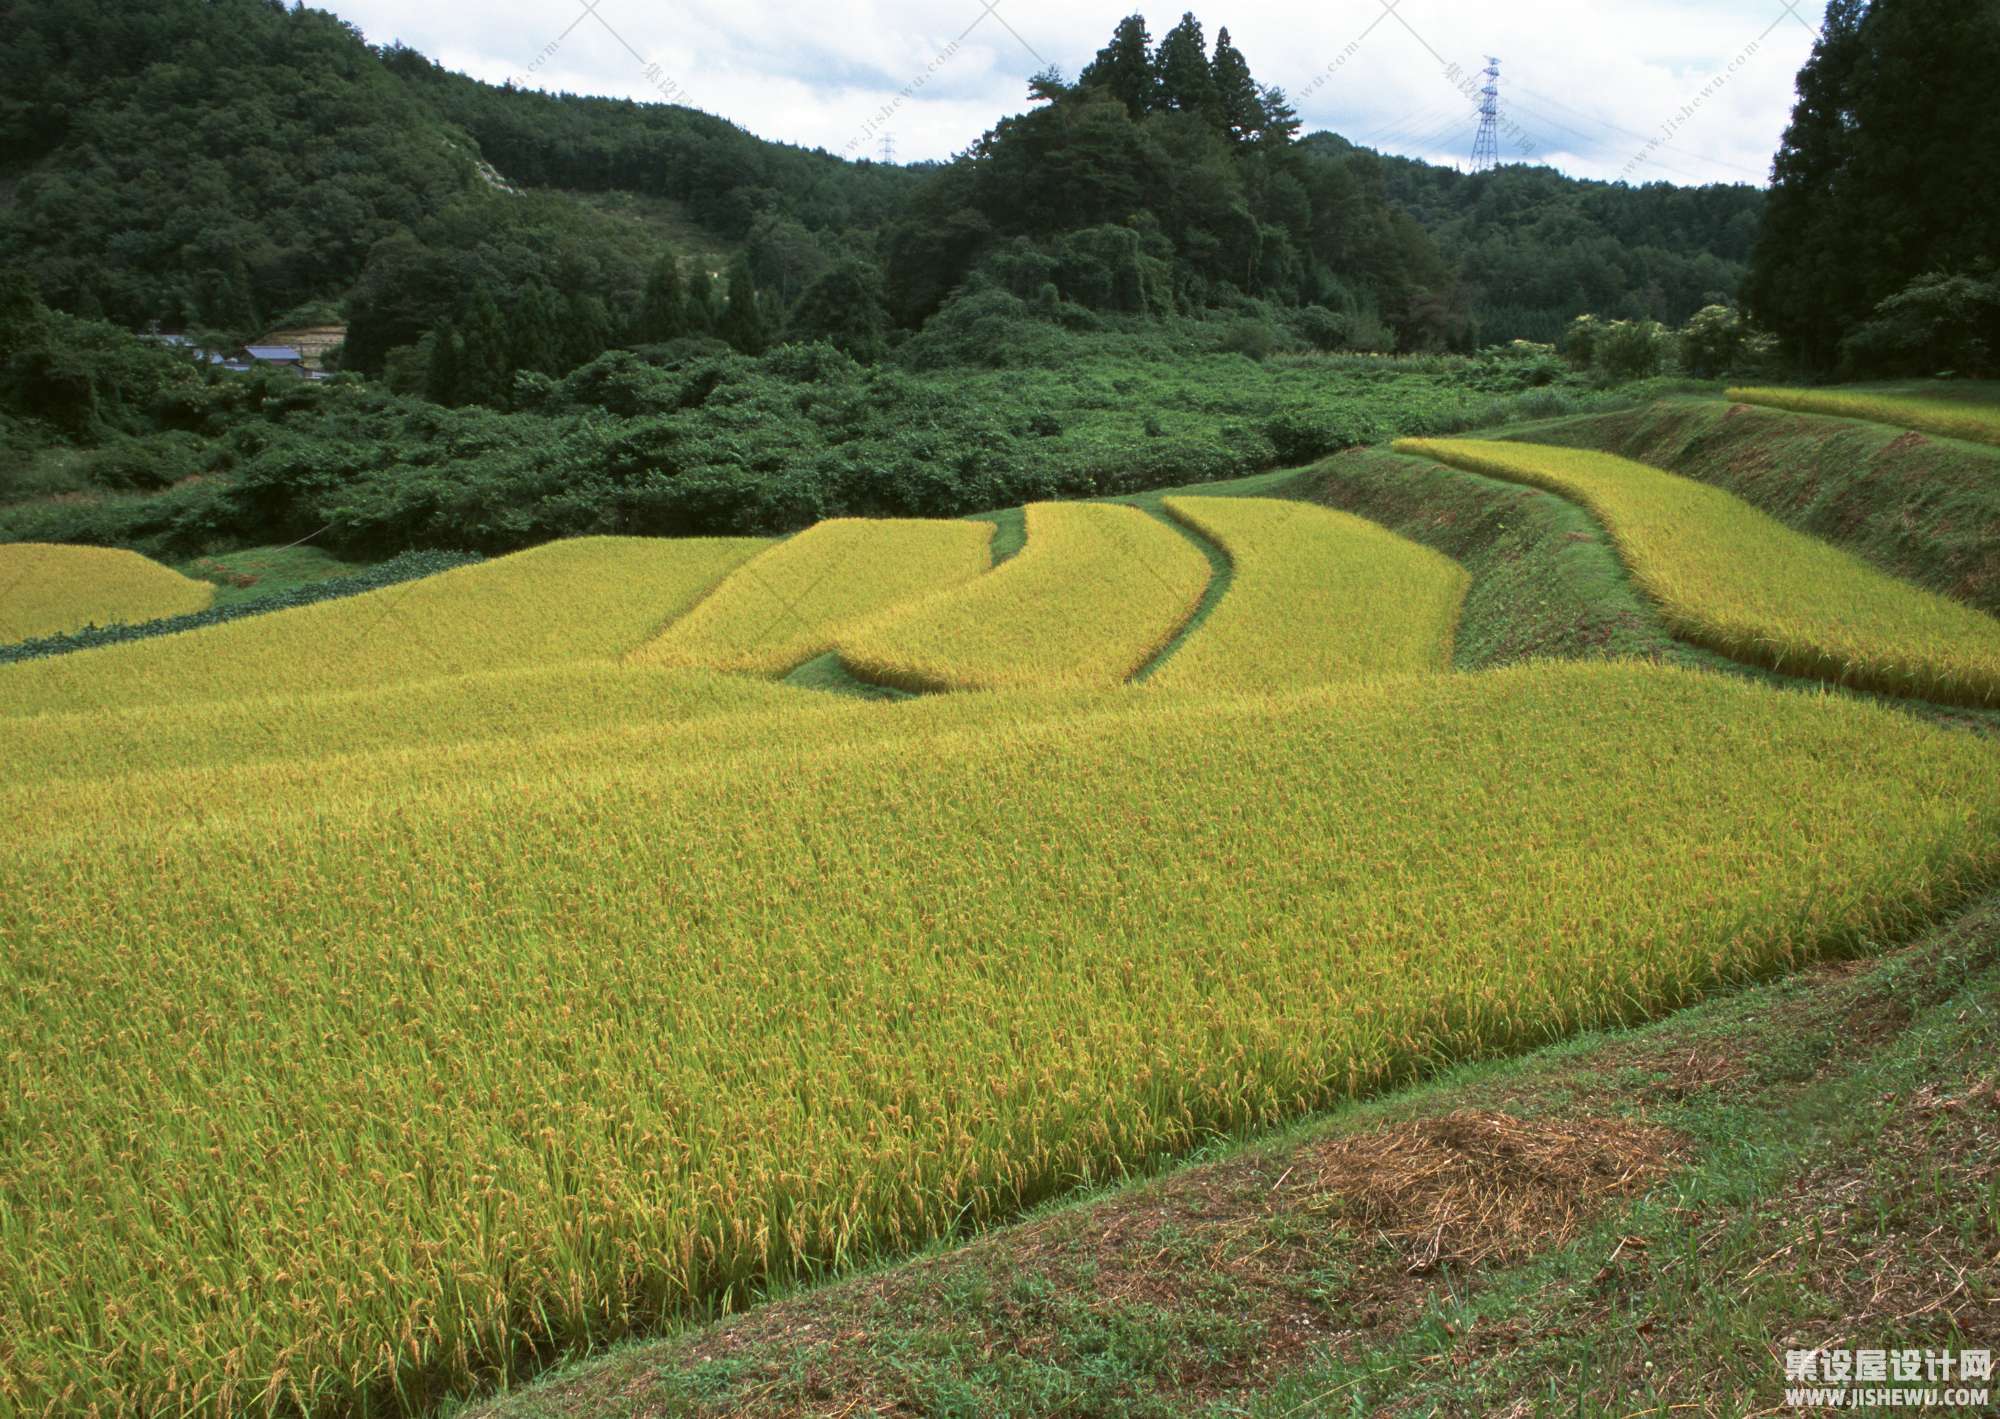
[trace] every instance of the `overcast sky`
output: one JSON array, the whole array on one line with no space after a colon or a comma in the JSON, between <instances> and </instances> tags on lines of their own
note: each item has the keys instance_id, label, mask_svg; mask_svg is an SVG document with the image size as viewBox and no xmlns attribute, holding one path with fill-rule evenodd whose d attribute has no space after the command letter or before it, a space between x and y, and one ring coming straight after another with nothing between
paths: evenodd
<instances>
[{"instance_id":1,"label":"overcast sky","mask_svg":"<svg viewBox=\"0 0 2000 1419\"><path fill-rule=\"evenodd\" d=\"M1314 5L1234 2L1198 9L1210 39L1225 25L1260 81L1285 87L1311 130L1327 128L1382 149L1446 163L1467 161L1474 137L1477 76L1487 54L1499 55L1503 160L1542 162L1577 175L1636 181L1763 181L1789 113L1794 75L1810 50L1822 0L1421 0L1325 0ZM316 0L359 27L372 44L400 41L480 79L581 93L686 102L769 137L856 156L879 156L883 132L893 136L897 161L947 157L964 149L1003 114L1024 109L1027 77L1051 64L1073 79L1132 5L1121 0L915 0L821 0L811 5L749 0L528 0ZM1178 8L1146 10L1156 40L1178 19Z\"/></svg>"}]
</instances>

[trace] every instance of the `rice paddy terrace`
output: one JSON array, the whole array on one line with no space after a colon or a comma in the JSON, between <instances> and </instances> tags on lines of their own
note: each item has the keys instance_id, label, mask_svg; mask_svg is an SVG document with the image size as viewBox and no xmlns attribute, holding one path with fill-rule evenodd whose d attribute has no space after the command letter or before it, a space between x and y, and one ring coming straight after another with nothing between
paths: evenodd
<instances>
[{"instance_id":1,"label":"rice paddy terrace","mask_svg":"<svg viewBox=\"0 0 2000 1419\"><path fill-rule=\"evenodd\" d=\"M577 539L320 605L0 667L0 1012L8 1044L0 1130L0 1410L155 1414L422 1412L605 1345L1011 1218L1042 1202L1473 1061L1647 1020L1731 989L1910 939L2000 883L2000 623L1963 590L1965 548L1881 556L1862 517L1831 539L1771 491L1618 457L1575 422L1504 441L1415 441L1240 485L1025 509L1021 550L996 557L995 523L837 520L781 540ZM0 548L27 569L8 635L187 608L147 564ZM847 695L802 686L800 667L831 663Z\"/></svg>"}]
</instances>

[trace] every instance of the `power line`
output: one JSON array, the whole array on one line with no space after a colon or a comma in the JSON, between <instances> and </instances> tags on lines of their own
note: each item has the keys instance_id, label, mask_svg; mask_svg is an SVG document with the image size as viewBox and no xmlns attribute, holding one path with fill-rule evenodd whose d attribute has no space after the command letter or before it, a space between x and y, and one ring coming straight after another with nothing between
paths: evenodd
<instances>
[{"instance_id":1,"label":"power line","mask_svg":"<svg viewBox=\"0 0 2000 1419\"><path fill-rule=\"evenodd\" d=\"M1524 86L1517 86L1521 91L1605 129L1645 143L1671 144L1672 140L1658 140L1655 135L1643 134L1576 108L1561 100ZM1688 157L1745 173L1762 180L1768 176L1744 165L1674 143L1675 151ZM1544 120L1584 138L1596 141L1595 136L1570 127L1544 114Z\"/></svg>"},{"instance_id":2,"label":"power line","mask_svg":"<svg viewBox=\"0 0 2000 1419\"><path fill-rule=\"evenodd\" d=\"M1650 163L1700 184L1707 184L1713 181L1712 177L1693 173L1670 164L1648 152L1633 155L1633 161ZM1601 141L1597 136L1587 133L1537 110L1517 104L1516 107L1550 125L1594 144Z\"/></svg>"},{"instance_id":3,"label":"power line","mask_svg":"<svg viewBox=\"0 0 2000 1419\"><path fill-rule=\"evenodd\" d=\"M1356 142L1368 142L1414 131L1422 131L1437 123L1447 112L1458 113L1459 107L1455 104L1447 107L1435 105L1418 108L1389 123L1373 129Z\"/></svg>"}]
</instances>

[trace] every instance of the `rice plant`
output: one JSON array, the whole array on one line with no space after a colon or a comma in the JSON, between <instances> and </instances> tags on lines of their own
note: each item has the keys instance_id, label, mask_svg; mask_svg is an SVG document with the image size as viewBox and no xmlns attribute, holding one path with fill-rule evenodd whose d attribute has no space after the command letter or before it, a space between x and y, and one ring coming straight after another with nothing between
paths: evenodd
<instances>
[{"instance_id":1,"label":"rice plant","mask_svg":"<svg viewBox=\"0 0 2000 1419\"><path fill-rule=\"evenodd\" d=\"M1730 387L1725 394L1730 400L1795 411L1854 418L2000 446L2000 402L1983 402L1946 395L1906 394L1859 390L1811 389L1780 387Z\"/></svg>"},{"instance_id":2,"label":"rice plant","mask_svg":"<svg viewBox=\"0 0 2000 1419\"><path fill-rule=\"evenodd\" d=\"M620 656L644 643L712 586L766 544L762 539L661 539L604 537L559 542L354 597L212 626L175 636L104 647L0 668L0 716L266 698L380 687L440 677Z\"/></svg>"},{"instance_id":3,"label":"rice plant","mask_svg":"<svg viewBox=\"0 0 2000 1419\"><path fill-rule=\"evenodd\" d=\"M1233 564L1229 587L1208 617L1151 675L1148 682L1169 687L1253 691L1301 687L1373 675L1444 670L1450 665L1454 625L1468 584L1467 573L1449 558L1350 514L1298 501L1253 498L1173 497L1164 500L1168 511L1223 546Z\"/></svg>"},{"instance_id":4,"label":"rice plant","mask_svg":"<svg viewBox=\"0 0 2000 1419\"><path fill-rule=\"evenodd\" d=\"M1225 698L1146 687L939 697L889 707L801 695L785 708L424 746L413 722L393 749L18 786L50 807L0 816L0 1409L217 1414L409 1412L786 1275L894 1252L1231 1132L1275 1123L1436 1066L1670 1008L1720 985L1885 939L2000 875L2000 781L1991 744L1848 699L1778 694L1751 682L1635 664L1541 665Z\"/></svg>"},{"instance_id":5,"label":"rice plant","mask_svg":"<svg viewBox=\"0 0 2000 1419\"><path fill-rule=\"evenodd\" d=\"M191 579L135 552L101 547L13 543L0 545L0 644L118 623L134 623L205 610L215 594L212 584Z\"/></svg>"},{"instance_id":6,"label":"rice plant","mask_svg":"<svg viewBox=\"0 0 2000 1419\"><path fill-rule=\"evenodd\" d=\"M840 638L841 659L863 679L917 691L1104 685L1120 683L1146 664L1188 619L1205 592L1210 572L1207 560L1191 541L1160 520L1129 506L1087 503L1043 503L1028 506L1025 549L992 572Z\"/></svg>"},{"instance_id":7,"label":"rice plant","mask_svg":"<svg viewBox=\"0 0 2000 1419\"><path fill-rule=\"evenodd\" d=\"M1967 706L2000 705L2000 620L1888 575L1840 549L1789 528L1721 489L1608 454L1564 447L1476 440L1400 440L1394 447L1476 472L1551 489L1580 501L1602 520L1635 579L1678 635L1733 657L1795 675L1822 678L1875 691Z\"/></svg>"},{"instance_id":8,"label":"rice plant","mask_svg":"<svg viewBox=\"0 0 2000 1419\"><path fill-rule=\"evenodd\" d=\"M779 675L832 648L840 635L902 604L967 581L989 569L993 524L985 522L842 518L825 521L766 550L739 567L694 608L632 656L637 664L696 666Z\"/></svg>"}]
</instances>

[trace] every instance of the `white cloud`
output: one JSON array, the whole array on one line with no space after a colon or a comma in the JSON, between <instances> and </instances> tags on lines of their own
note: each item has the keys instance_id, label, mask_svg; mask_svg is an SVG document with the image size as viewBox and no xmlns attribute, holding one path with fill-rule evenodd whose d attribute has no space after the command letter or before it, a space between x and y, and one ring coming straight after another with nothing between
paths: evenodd
<instances>
[{"instance_id":1,"label":"white cloud","mask_svg":"<svg viewBox=\"0 0 2000 1419\"><path fill-rule=\"evenodd\" d=\"M1444 67L1475 75L1487 53L1501 56L1502 157L1543 162L1580 175L1641 181L1762 181L1790 111L1793 76L1809 51L1818 6L1773 0L1547 0L1498 6L1491 0L1399 0L1339 0L1331 5L1269 4L1198 11L1211 35L1226 24L1259 78L1294 93L1308 129L1327 128L1392 151L1448 162L1466 160L1476 118ZM399 40L481 79L652 101L669 82L691 103L763 136L839 152L874 147L883 126L894 134L899 159L944 158L967 147L1000 116L1024 108L1026 79L1048 62L1074 77L1132 6L1027 0L891 0L833 0L808 8L751 0L686 0L675 8L639 0L478 0L432 0L321 0L377 43ZM1148 13L1156 39L1178 16L1178 9ZM896 108L887 124L873 125L884 107Z\"/></svg>"}]
</instances>

